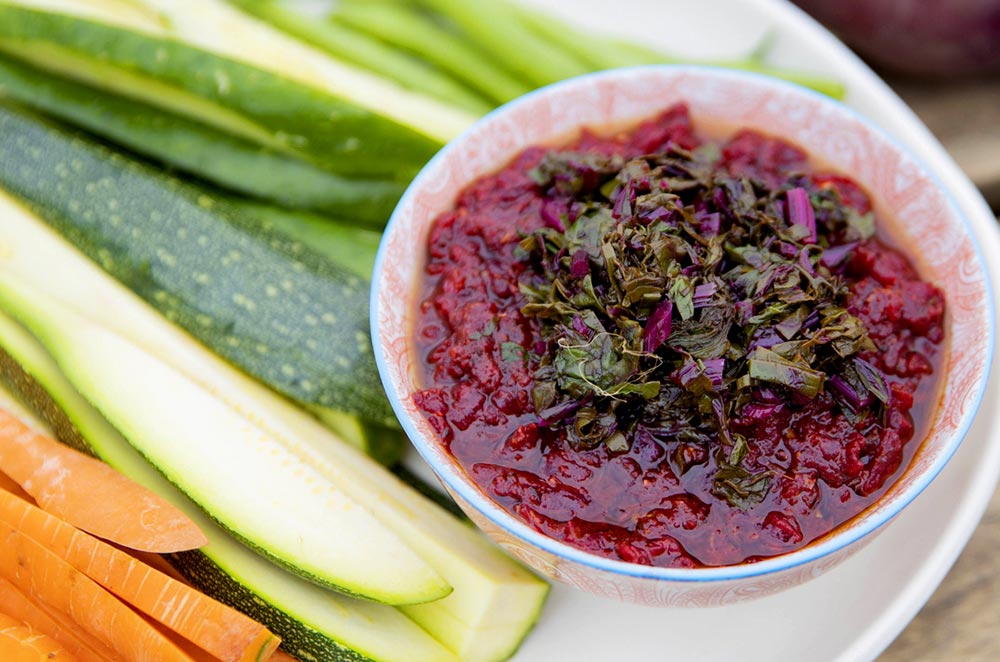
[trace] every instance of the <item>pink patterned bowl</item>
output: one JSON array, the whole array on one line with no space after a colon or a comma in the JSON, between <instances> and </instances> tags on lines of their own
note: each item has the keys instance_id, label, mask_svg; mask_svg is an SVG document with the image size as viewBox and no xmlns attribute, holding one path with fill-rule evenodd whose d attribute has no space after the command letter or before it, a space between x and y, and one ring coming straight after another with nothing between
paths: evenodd
<instances>
[{"instance_id":1,"label":"pink patterned bowl","mask_svg":"<svg viewBox=\"0 0 1000 662\"><path fill-rule=\"evenodd\" d=\"M381 376L396 413L415 446L473 521L507 551L548 577L599 595L650 605L693 606L720 605L764 596L799 584L826 571L862 548L939 474L967 432L985 391L995 339L993 301L985 262L967 222L948 195L920 163L869 122L847 107L799 87L752 74L699 67L658 66L603 72L554 85L510 103L485 118L439 153L412 183L392 217L380 247L372 292L372 327L375 352ZM620 126L647 118L675 103L686 101L696 122L708 120L782 136L825 161L830 168L849 173L868 189L883 211L884 222L906 218L888 229L917 255L923 276L947 292L946 330L948 348L942 365L942 395L927 435L906 472L877 503L826 537L800 550L752 564L703 569L674 569L643 566L596 556L546 537L518 520L489 499L449 455L415 405L413 395L419 388L412 344L416 291L424 266L427 234L436 216L452 207L459 192L474 180L497 170L528 146L555 142L586 126Z\"/></svg>"}]
</instances>

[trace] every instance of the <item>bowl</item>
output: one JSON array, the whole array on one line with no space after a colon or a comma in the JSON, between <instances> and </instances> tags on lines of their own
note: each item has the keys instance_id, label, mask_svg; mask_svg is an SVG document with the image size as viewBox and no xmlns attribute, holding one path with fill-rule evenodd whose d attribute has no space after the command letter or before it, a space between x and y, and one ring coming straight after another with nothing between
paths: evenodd
<instances>
[{"instance_id":1,"label":"bowl","mask_svg":"<svg viewBox=\"0 0 1000 662\"><path fill-rule=\"evenodd\" d=\"M647 606L717 606L756 598L794 587L829 570L864 547L933 480L957 449L975 417L987 383L995 339L993 299L985 263L968 223L945 190L917 160L878 128L849 108L806 89L756 74L706 67L664 65L601 72L559 83L520 98L491 113L441 151L411 183L388 224L378 253L371 298L373 343L380 374L393 407L407 435L457 503L481 529L507 551L543 575L592 593ZM424 267L428 231L438 215L452 208L459 192L479 177L493 173L530 145L562 143L582 127L625 126L644 120L679 101L687 103L694 121L754 129L782 137L800 146L831 169L851 174L873 197L891 236L908 247L923 276L946 292L946 350L940 369L940 396L926 434L905 472L878 501L831 533L799 550L753 563L722 567L689 569L650 567L596 556L543 535L511 515L484 494L442 446L432 427L413 402L419 388L412 340L418 284Z\"/></svg>"}]
</instances>

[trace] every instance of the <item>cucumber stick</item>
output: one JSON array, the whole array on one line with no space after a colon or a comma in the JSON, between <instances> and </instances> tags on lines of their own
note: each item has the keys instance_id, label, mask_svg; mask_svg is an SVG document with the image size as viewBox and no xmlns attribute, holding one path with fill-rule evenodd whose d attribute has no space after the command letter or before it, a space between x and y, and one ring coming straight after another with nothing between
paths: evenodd
<instances>
[{"instance_id":1,"label":"cucumber stick","mask_svg":"<svg viewBox=\"0 0 1000 662\"><path fill-rule=\"evenodd\" d=\"M407 182L441 145L469 125L474 117L398 87L378 77L348 66L216 0L143 0L138 3L157 11L160 18L139 29L120 24L116 13L99 0L60 0L59 9L76 15L47 10L51 0L1 0L0 5L0 50L40 67L181 114L278 151L301 156L330 171L357 177L387 177Z\"/></svg>"},{"instance_id":2,"label":"cucumber stick","mask_svg":"<svg viewBox=\"0 0 1000 662\"><path fill-rule=\"evenodd\" d=\"M404 184L386 180L349 179L330 173L296 157L274 151L206 125L128 98L105 92L50 74L7 57L0 57L0 94L123 146L133 151L228 189L293 208L315 210L375 227L384 225L402 192Z\"/></svg>"},{"instance_id":3,"label":"cucumber stick","mask_svg":"<svg viewBox=\"0 0 1000 662\"><path fill-rule=\"evenodd\" d=\"M100 315L103 322L178 368L233 409L291 447L324 475L340 477L353 494L377 494L364 500L379 509L379 515L456 589L448 598L426 605L428 609L407 608L407 614L466 660L496 660L505 658L528 632L545 599L547 585L526 572L468 526L451 517L406 486L393 475L344 444L315 420L235 369L156 314L153 310L79 253L45 223L0 192L0 273L8 272L86 316ZM423 545L413 541L427 537Z\"/></svg>"},{"instance_id":4,"label":"cucumber stick","mask_svg":"<svg viewBox=\"0 0 1000 662\"><path fill-rule=\"evenodd\" d=\"M263 232L194 188L154 169L75 136L30 114L0 106L0 186L22 199L93 260L168 317L224 357L277 390L300 402L346 411L376 423L393 426L397 423L385 398L375 366L368 329L368 283L281 235Z\"/></svg>"},{"instance_id":5,"label":"cucumber stick","mask_svg":"<svg viewBox=\"0 0 1000 662\"><path fill-rule=\"evenodd\" d=\"M182 509L209 537L209 544L199 550L169 556L169 560L193 585L263 623L283 639L283 648L300 659L342 662L457 662L457 657L394 608L351 598L329 591L287 573L233 540L146 462L64 377L55 362L26 330L11 319L0 315L0 379L9 384L17 399L0 388L0 404L48 433L26 414L20 402L25 402L50 426L59 440L96 456Z\"/></svg>"},{"instance_id":6,"label":"cucumber stick","mask_svg":"<svg viewBox=\"0 0 1000 662\"><path fill-rule=\"evenodd\" d=\"M30 329L53 357L68 379L144 457L232 534L277 563L322 585L390 604L418 603L438 599L452 591L447 583L361 503L319 473L277 440L252 424L181 373L130 342L72 312L15 278L0 275L0 307Z\"/></svg>"}]
</instances>

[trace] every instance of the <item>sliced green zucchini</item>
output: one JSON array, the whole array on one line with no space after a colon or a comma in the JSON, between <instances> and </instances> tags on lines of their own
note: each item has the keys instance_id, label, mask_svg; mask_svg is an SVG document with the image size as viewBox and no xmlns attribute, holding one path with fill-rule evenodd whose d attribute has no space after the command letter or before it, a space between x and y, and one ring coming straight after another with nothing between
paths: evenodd
<instances>
[{"instance_id":1,"label":"sliced green zucchini","mask_svg":"<svg viewBox=\"0 0 1000 662\"><path fill-rule=\"evenodd\" d=\"M414 4L377 2L369 0L337 0L329 19L333 22L353 28L407 51L433 64L499 103L507 102L532 90L532 86L520 81L498 66L495 60L476 48L473 40L465 38L433 15L423 11Z\"/></svg>"},{"instance_id":2,"label":"sliced green zucchini","mask_svg":"<svg viewBox=\"0 0 1000 662\"><path fill-rule=\"evenodd\" d=\"M253 424L166 363L110 331L61 306L57 301L6 274L0 274L0 307L30 329L58 364L67 378L150 463L230 533L276 563L323 586L389 604L412 604L439 599L452 591L450 585L359 500L351 496L286 447L283 442Z\"/></svg>"},{"instance_id":3,"label":"sliced green zucchini","mask_svg":"<svg viewBox=\"0 0 1000 662\"><path fill-rule=\"evenodd\" d=\"M12 392L0 389L0 406L6 407L37 427L43 429L25 410L30 409L48 424L61 441L95 455L183 510L209 538L209 544L199 550L169 556L171 563L198 588L262 622L283 639L283 649L303 660L348 662L458 662L456 656L394 608L347 597L313 585L273 565L232 539L150 466L63 376L55 362L26 330L11 319L0 314L0 378Z\"/></svg>"},{"instance_id":4,"label":"sliced green zucchini","mask_svg":"<svg viewBox=\"0 0 1000 662\"><path fill-rule=\"evenodd\" d=\"M239 215L264 234L280 233L299 242L305 247L321 254L333 263L370 282L381 236L380 232L365 228L355 227L346 222L302 211L291 210L242 198L216 196L224 202L236 208Z\"/></svg>"},{"instance_id":5,"label":"sliced green zucchini","mask_svg":"<svg viewBox=\"0 0 1000 662\"><path fill-rule=\"evenodd\" d=\"M220 393L233 392L248 394L253 403L243 410L248 416L265 409L285 418L311 420L310 416L230 366L178 328L168 323L152 309L74 249L38 218L12 199L0 187L0 212L5 223L0 229L0 271L6 270L59 300L63 304L106 325L156 354L170 357L172 364L204 388ZM325 408L311 408L311 412L331 428L336 436L386 464L394 463L403 449L398 431L361 423L356 418ZM114 314L102 314L110 309Z\"/></svg>"},{"instance_id":6,"label":"sliced green zucchini","mask_svg":"<svg viewBox=\"0 0 1000 662\"><path fill-rule=\"evenodd\" d=\"M164 314L222 356L285 395L303 403L342 410L383 425L398 425L385 396L375 366L369 333L367 282L282 235L269 233L195 188L159 171L76 136L30 113L0 105L0 186L20 198L89 257Z\"/></svg>"},{"instance_id":7,"label":"sliced green zucchini","mask_svg":"<svg viewBox=\"0 0 1000 662\"><path fill-rule=\"evenodd\" d=\"M347 27L320 20L297 8L285 0L229 0L232 4L288 33L329 53L333 56L391 79L406 88L422 92L479 115L489 112L493 106L480 96L439 70L366 34Z\"/></svg>"},{"instance_id":8,"label":"sliced green zucchini","mask_svg":"<svg viewBox=\"0 0 1000 662\"><path fill-rule=\"evenodd\" d=\"M216 0L143 1L160 15L141 27L122 24L117 14L96 1L62 0L54 12L48 0L3 0L0 4L0 48L15 57L69 77L195 119L277 151L299 155L332 172L359 177L387 177L407 182L442 144L468 126L475 118L337 61Z\"/></svg>"},{"instance_id":9,"label":"sliced green zucchini","mask_svg":"<svg viewBox=\"0 0 1000 662\"><path fill-rule=\"evenodd\" d=\"M545 40L537 37L521 25L515 12L508 4L499 0L488 2L469 2L465 0L417 0L417 5L439 14L441 19L454 23L478 48L487 53L491 60L519 78L535 87L546 85L562 80L587 73L588 68L572 54Z\"/></svg>"},{"instance_id":10,"label":"sliced green zucchini","mask_svg":"<svg viewBox=\"0 0 1000 662\"><path fill-rule=\"evenodd\" d=\"M405 187L402 183L385 180L348 179L328 172L298 158L269 149L206 125L134 100L98 90L51 74L4 56L0 56L0 94L186 173L192 174L225 188L293 208L315 210L377 228L384 225Z\"/></svg>"},{"instance_id":11,"label":"sliced green zucchini","mask_svg":"<svg viewBox=\"0 0 1000 662\"><path fill-rule=\"evenodd\" d=\"M456 589L448 598L433 603L433 609L408 609L406 613L466 660L499 660L509 655L528 632L545 599L548 586L526 571L468 526L450 516L406 486L393 475L344 444L317 421L225 363L161 317L82 256L41 221L0 193L0 215L5 219L0 229L0 271L7 270L85 315L100 315L103 321L185 373L207 390L293 449L319 470L344 477L352 490L378 490L379 497L373 504L392 529L401 520L397 533L407 541L426 538L419 552Z\"/></svg>"},{"instance_id":12,"label":"sliced green zucchini","mask_svg":"<svg viewBox=\"0 0 1000 662\"><path fill-rule=\"evenodd\" d=\"M405 437L401 431L365 423L356 417L332 410L313 410L316 417L336 435L343 439L360 440L352 445L363 450L366 454L385 466L392 467L402 459L405 448Z\"/></svg>"}]
</instances>

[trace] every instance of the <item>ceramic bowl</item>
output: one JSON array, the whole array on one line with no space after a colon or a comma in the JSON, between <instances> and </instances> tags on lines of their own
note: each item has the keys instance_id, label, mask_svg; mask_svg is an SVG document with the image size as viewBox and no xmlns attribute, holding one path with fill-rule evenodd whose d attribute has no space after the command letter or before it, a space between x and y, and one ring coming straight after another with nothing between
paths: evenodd
<instances>
[{"instance_id":1,"label":"ceramic bowl","mask_svg":"<svg viewBox=\"0 0 1000 662\"><path fill-rule=\"evenodd\" d=\"M986 267L968 223L949 196L920 163L874 125L845 106L800 87L754 74L704 67L656 66L603 72L563 82L522 97L493 112L441 151L413 181L390 220L379 250L372 289L372 331L377 364L393 408L414 445L467 515L505 550L545 576L595 594L647 605L676 606L721 605L760 597L793 587L825 572L865 546L934 479L958 447L970 427L986 387L995 339L993 300ZM751 564L702 569L653 568L596 556L547 537L512 516L483 493L441 445L435 433L414 404L413 395L420 388L412 342L417 288L424 267L427 235L436 216L452 208L459 192L475 179L495 172L526 147L569 140L581 127L624 126L649 117L678 102L687 103L697 128L699 121L753 129L783 137L821 160L831 169L848 173L870 192L892 236L910 248L924 277L945 291L947 348L941 369L943 382L939 404L923 441L908 469L877 503L829 535L797 551Z\"/></svg>"}]
</instances>

